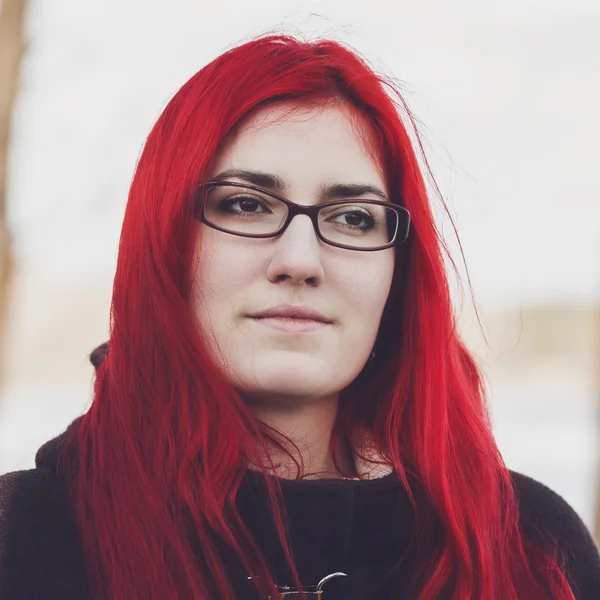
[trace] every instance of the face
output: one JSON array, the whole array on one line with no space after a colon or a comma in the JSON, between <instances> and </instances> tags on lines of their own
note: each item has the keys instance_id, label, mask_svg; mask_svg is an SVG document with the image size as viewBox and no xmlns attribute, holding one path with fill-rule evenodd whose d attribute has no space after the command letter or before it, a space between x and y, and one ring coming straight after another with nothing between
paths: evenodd
<instances>
[{"instance_id":1,"label":"face","mask_svg":"<svg viewBox=\"0 0 600 600\"><path fill-rule=\"evenodd\" d=\"M209 348L238 391L250 401L283 407L295 402L305 403L335 396L357 377L370 356L390 289L394 267L394 248L369 252L337 248L318 240L308 215L296 215L283 234L273 238L254 239L232 235L199 223L195 260L198 268L194 283L194 304L200 326L208 337ZM351 121L346 109L334 107L318 110L301 109L295 112L277 106L263 109L240 126L218 155L212 178L232 169L271 174L282 180L283 188L276 193L298 204L313 205L322 202L321 188L332 183L370 185L388 194L379 168L357 135L357 127L367 127ZM322 313L328 322L308 331L281 330L277 323L248 316L281 304L301 305ZM351 197L381 200L371 192ZM242 177L227 176L227 181L250 183Z\"/></svg>"}]
</instances>

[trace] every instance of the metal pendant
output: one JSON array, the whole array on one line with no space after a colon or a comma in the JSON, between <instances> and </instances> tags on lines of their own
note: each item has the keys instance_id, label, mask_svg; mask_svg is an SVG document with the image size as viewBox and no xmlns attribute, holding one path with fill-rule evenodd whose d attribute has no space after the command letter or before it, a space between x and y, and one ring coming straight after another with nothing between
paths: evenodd
<instances>
[{"instance_id":1,"label":"metal pendant","mask_svg":"<svg viewBox=\"0 0 600 600\"><path fill-rule=\"evenodd\" d=\"M346 577L347 574L340 572L335 572L324 577L314 586L307 586L304 590L305 595L317 597L325 600L323 587L331 580L341 577ZM280 600L292 600L301 597L298 589L288 586L276 586L280 594ZM270 595L267 600L273 600ZM252 577L248 577L248 579L252 579Z\"/></svg>"}]
</instances>

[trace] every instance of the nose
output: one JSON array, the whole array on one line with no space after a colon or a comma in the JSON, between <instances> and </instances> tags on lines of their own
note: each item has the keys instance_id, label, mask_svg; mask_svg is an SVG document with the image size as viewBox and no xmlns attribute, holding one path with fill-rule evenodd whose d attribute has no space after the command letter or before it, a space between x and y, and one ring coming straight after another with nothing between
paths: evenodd
<instances>
[{"instance_id":1,"label":"nose","mask_svg":"<svg viewBox=\"0 0 600 600\"><path fill-rule=\"evenodd\" d=\"M289 279L296 283L308 282L315 285L321 282L323 278L323 269L321 261L321 243L317 236L310 218L306 215L296 215L291 221L284 233L272 240L274 250L267 273L270 281L278 281Z\"/></svg>"}]
</instances>

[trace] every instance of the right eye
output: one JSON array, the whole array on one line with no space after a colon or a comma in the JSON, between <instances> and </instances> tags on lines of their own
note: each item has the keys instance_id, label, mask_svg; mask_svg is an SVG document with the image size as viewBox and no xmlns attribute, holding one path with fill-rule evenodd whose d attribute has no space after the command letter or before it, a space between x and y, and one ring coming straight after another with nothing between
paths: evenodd
<instances>
[{"instance_id":1,"label":"right eye","mask_svg":"<svg viewBox=\"0 0 600 600\"><path fill-rule=\"evenodd\" d=\"M219 211L228 212L236 214L264 212L270 212L270 211L263 200L257 197L248 195L240 195L224 199L219 202ZM235 208L236 204L239 208ZM264 210L256 210L261 208Z\"/></svg>"}]
</instances>

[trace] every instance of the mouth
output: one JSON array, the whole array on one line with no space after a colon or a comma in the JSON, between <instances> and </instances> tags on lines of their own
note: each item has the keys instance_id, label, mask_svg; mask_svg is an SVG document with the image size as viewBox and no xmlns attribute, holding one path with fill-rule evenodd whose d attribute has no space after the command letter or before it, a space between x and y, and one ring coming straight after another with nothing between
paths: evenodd
<instances>
[{"instance_id":1,"label":"mouth","mask_svg":"<svg viewBox=\"0 0 600 600\"><path fill-rule=\"evenodd\" d=\"M306 333L320 331L330 324L323 321L311 319L291 317L279 317L270 316L266 317L249 317L262 326L272 329L295 333Z\"/></svg>"},{"instance_id":2,"label":"mouth","mask_svg":"<svg viewBox=\"0 0 600 600\"><path fill-rule=\"evenodd\" d=\"M313 308L306 305L298 304L288 304L274 306L253 314L248 314L249 317L261 319L267 318L290 319L321 322L329 325L332 321L324 314Z\"/></svg>"}]
</instances>

